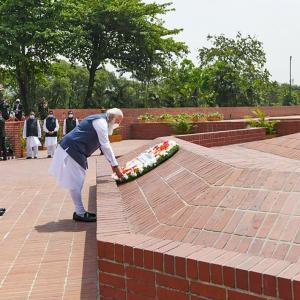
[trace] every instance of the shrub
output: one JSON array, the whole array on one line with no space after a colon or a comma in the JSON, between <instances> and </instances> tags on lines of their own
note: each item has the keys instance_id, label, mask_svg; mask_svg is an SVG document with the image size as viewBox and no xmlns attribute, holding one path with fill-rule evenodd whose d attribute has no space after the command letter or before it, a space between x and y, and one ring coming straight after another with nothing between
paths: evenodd
<instances>
[{"instance_id":1,"label":"shrub","mask_svg":"<svg viewBox=\"0 0 300 300\"><path fill-rule=\"evenodd\" d=\"M173 130L175 133L176 134L188 134L192 132L193 126L191 123L186 120L180 119L178 119L171 125Z\"/></svg>"},{"instance_id":2,"label":"shrub","mask_svg":"<svg viewBox=\"0 0 300 300\"><path fill-rule=\"evenodd\" d=\"M173 115L167 113L163 113L165 114L160 115L158 119L162 121L173 121L174 117Z\"/></svg>"},{"instance_id":3,"label":"shrub","mask_svg":"<svg viewBox=\"0 0 300 300\"><path fill-rule=\"evenodd\" d=\"M218 112L213 112L215 113L208 114L207 119L209 121L215 121L222 120L224 119L224 115Z\"/></svg>"},{"instance_id":4,"label":"shrub","mask_svg":"<svg viewBox=\"0 0 300 300\"><path fill-rule=\"evenodd\" d=\"M190 120L191 116L188 114L186 113L182 113L175 116L175 118L176 121L182 120L186 121Z\"/></svg>"},{"instance_id":5,"label":"shrub","mask_svg":"<svg viewBox=\"0 0 300 300\"><path fill-rule=\"evenodd\" d=\"M151 121L155 120L155 116L151 114L147 113L143 115L140 115L138 118L138 120L143 121Z\"/></svg>"},{"instance_id":6,"label":"shrub","mask_svg":"<svg viewBox=\"0 0 300 300\"><path fill-rule=\"evenodd\" d=\"M203 113L196 113L192 114L192 119L196 121L201 120L207 120L207 115Z\"/></svg>"},{"instance_id":7,"label":"shrub","mask_svg":"<svg viewBox=\"0 0 300 300\"><path fill-rule=\"evenodd\" d=\"M280 122L277 120L273 120L271 121L266 119L267 116L266 116L265 112L258 108L251 112L254 114L255 118L253 118L250 116L245 116L250 127L261 128L266 128L266 132L268 135L275 134L276 134L276 125Z\"/></svg>"}]
</instances>

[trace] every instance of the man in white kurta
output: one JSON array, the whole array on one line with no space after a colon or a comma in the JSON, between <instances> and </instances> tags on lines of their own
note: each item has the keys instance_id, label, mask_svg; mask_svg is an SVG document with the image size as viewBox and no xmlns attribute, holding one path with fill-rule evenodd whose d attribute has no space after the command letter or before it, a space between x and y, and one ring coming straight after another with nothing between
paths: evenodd
<instances>
[{"instance_id":1,"label":"man in white kurta","mask_svg":"<svg viewBox=\"0 0 300 300\"><path fill-rule=\"evenodd\" d=\"M49 173L56 177L57 181L60 186L69 190L75 207L75 211L72 218L76 221L91 222L96 222L96 214L92 213L86 211L83 204L81 191L83 187L86 171L88 167L87 158L92 155L100 146L102 151L112 168L119 178L123 178L122 173L114 154L109 141L109 135L112 135L114 129L118 127L123 118L123 114L121 110L115 108L109 110L105 113L90 116L81 121L81 123L63 138L60 144L55 152L54 157L49 169Z\"/></svg>"},{"instance_id":2,"label":"man in white kurta","mask_svg":"<svg viewBox=\"0 0 300 300\"><path fill-rule=\"evenodd\" d=\"M47 147L47 151L48 157L49 158L53 157L55 150L57 146L57 139L59 127L59 123L57 119L54 116L53 111L50 111L48 117L44 120L43 129L45 133L45 147Z\"/></svg>"},{"instance_id":3,"label":"man in white kurta","mask_svg":"<svg viewBox=\"0 0 300 300\"><path fill-rule=\"evenodd\" d=\"M38 148L41 144L39 139L41 138L41 128L39 120L35 117L35 113L31 111L29 118L24 122L23 133L23 138L26 139L26 145L27 159L35 158L36 160L38 157Z\"/></svg>"}]
</instances>

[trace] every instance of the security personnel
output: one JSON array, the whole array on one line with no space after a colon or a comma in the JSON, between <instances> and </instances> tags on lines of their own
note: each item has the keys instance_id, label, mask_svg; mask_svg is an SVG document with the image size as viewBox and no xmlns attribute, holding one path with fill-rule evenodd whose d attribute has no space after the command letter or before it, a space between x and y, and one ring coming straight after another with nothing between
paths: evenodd
<instances>
[{"instance_id":1,"label":"security personnel","mask_svg":"<svg viewBox=\"0 0 300 300\"><path fill-rule=\"evenodd\" d=\"M50 158L53 157L57 144L57 138L58 134L59 126L58 120L54 117L53 111L49 111L49 115L48 116L44 121L43 129L45 132L45 145L47 148L48 156L46 157Z\"/></svg>"},{"instance_id":2,"label":"security personnel","mask_svg":"<svg viewBox=\"0 0 300 300\"><path fill-rule=\"evenodd\" d=\"M63 136L64 136L70 132L79 124L78 119L74 117L74 115L72 111L69 111L68 114L68 118L64 119L63 130Z\"/></svg>"}]
</instances>

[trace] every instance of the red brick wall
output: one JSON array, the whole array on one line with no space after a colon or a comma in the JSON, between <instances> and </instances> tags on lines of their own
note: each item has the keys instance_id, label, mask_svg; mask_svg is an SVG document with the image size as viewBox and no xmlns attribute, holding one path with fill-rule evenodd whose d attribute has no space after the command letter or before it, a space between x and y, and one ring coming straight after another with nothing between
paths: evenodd
<instances>
[{"instance_id":1,"label":"red brick wall","mask_svg":"<svg viewBox=\"0 0 300 300\"><path fill-rule=\"evenodd\" d=\"M221 250L217 251L212 248L199 248L197 253L190 255L196 248L187 244L178 245L174 242L163 241L166 246L163 250L156 249L164 243L157 241L157 246L153 245L154 251L138 246L148 241L137 235L119 235L120 242L114 241L118 238L113 236L110 241L104 240L98 242L99 276L100 299L106 300L110 299L123 300L129 299L136 300L202 300L206 299L227 300L258 300L285 299L296 300L300 299L300 279L295 274L294 269L299 268L299 264L293 264L285 270L283 261L277 261L277 269L275 265L273 270L268 270L270 266L262 258L253 256L250 258L241 254ZM257 271L251 271L254 264ZM177 246L176 252L171 250ZM243 264L247 260L249 265Z\"/></svg>"},{"instance_id":2,"label":"red brick wall","mask_svg":"<svg viewBox=\"0 0 300 300\"><path fill-rule=\"evenodd\" d=\"M130 139L153 139L159 137L168 136L174 134L172 128L169 124L165 123L133 123L130 127ZM246 128L247 123L243 121L223 121L219 122L201 122L193 124L194 125L193 132L196 133L212 132L219 131L225 131L229 130L242 129Z\"/></svg>"},{"instance_id":3,"label":"red brick wall","mask_svg":"<svg viewBox=\"0 0 300 300\"><path fill-rule=\"evenodd\" d=\"M300 132L300 120L285 120L283 121L282 121L276 125L277 133L280 136L287 135L295 133Z\"/></svg>"},{"instance_id":4,"label":"red brick wall","mask_svg":"<svg viewBox=\"0 0 300 300\"><path fill-rule=\"evenodd\" d=\"M226 131L214 132L185 135L180 135L176 136L177 138L194 143L195 144L207 147L211 147L229 145L233 144L249 142L254 141L261 140L266 138L266 130L263 128L252 128L248 129L232 130Z\"/></svg>"},{"instance_id":5,"label":"red brick wall","mask_svg":"<svg viewBox=\"0 0 300 300\"><path fill-rule=\"evenodd\" d=\"M142 114L149 113L155 115L159 115L163 113L169 113L174 115L185 112L188 113L210 113L218 111L224 115L225 119L242 119L245 115L249 115L254 108L252 107L214 107L210 108L192 107L187 108L137 108L135 109L125 108L121 110L124 112L125 117L129 117L135 119ZM276 106L272 107L261 107L262 110L265 111L268 116L272 117L287 116L296 115L300 115L300 106ZM73 111L78 118L82 118L95 113L99 113L99 109L73 109ZM70 109L54 109L55 114L58 118L62 118L63 113L67 114Z\"/></svg>"},{"instance_id":6,"label":"red brick wall","mask_svg":"<svg viewBox=\"0 0 300 300\"><path fill-rule=\"evenodd\" d=\"M16 158L18 158L22 157L21 135L23 128L23 124L25 123L21 121L19 122L6 122L5 126L6 128L6 135L9 139L12 145L13 149L15 153Z\"/></svg>"},{"instance_id":7,"label":"red brick wall","mask_svg":"<svg viewBox=\"0 0 300 300\"><path fill-rule=\"evenodd\" d=\"M130 133L130 126L132 123L136 123L138 116L143 114L148 113L155 115L160 115L163 113L169 113L174 115L185 112L190 114L195 113L200 113L200 112L208 114L217 111L223 114L226 120L233 119L243 119L245 115L251 115L251 111L255 108L251 107L234 107L206 108L191 107L189 108L144 108L130 109L126 108L122 109L124 113L124 120L122 126L121 133L124 139L131 138ZM287 106L281 107L261 107L266 112L268 116L272 117L287 116L296 115L300 115L300 106ZM76 117L80 119L92 114L99 113L99 109L72 109ZM59 119L63 119L63 113L67 114L69 109L54 109L54 113ZM242 127L237 128L229 128L232 129L238 129ZM219 129L216 131L225 130L223 129Z\"/></svg>"}]
</instances>

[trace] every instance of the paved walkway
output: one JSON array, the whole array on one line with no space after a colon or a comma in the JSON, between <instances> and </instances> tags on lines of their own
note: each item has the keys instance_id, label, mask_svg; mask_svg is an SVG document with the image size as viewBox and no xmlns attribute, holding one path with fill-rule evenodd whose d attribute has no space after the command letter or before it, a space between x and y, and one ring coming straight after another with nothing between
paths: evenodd
<instances>
[{"instance_id":1,"label":"paved walkway","mask_svg":"<svg viewBox=\"0 0 300 300\"><path fill-rule=\"evenodd\" d=\"M46 153L41 153L42 158L38 160L14 160L0 163L0 207L5 207L7 211L4 216L0 217L0 300L50 299L89 300L97 299L96 224L80 224L72 221L73 205L68 193L64 190L57 187L53 179L46 173L51 160L44 158ZM95 196L96 192L95 177L95 164L96 156L90 159L88 172L84 188L85 205L91 212L95 210ZM116 155L121 155L145 143L145 141L124 141L113 145Z\"/></svg>"}]
</instances>

